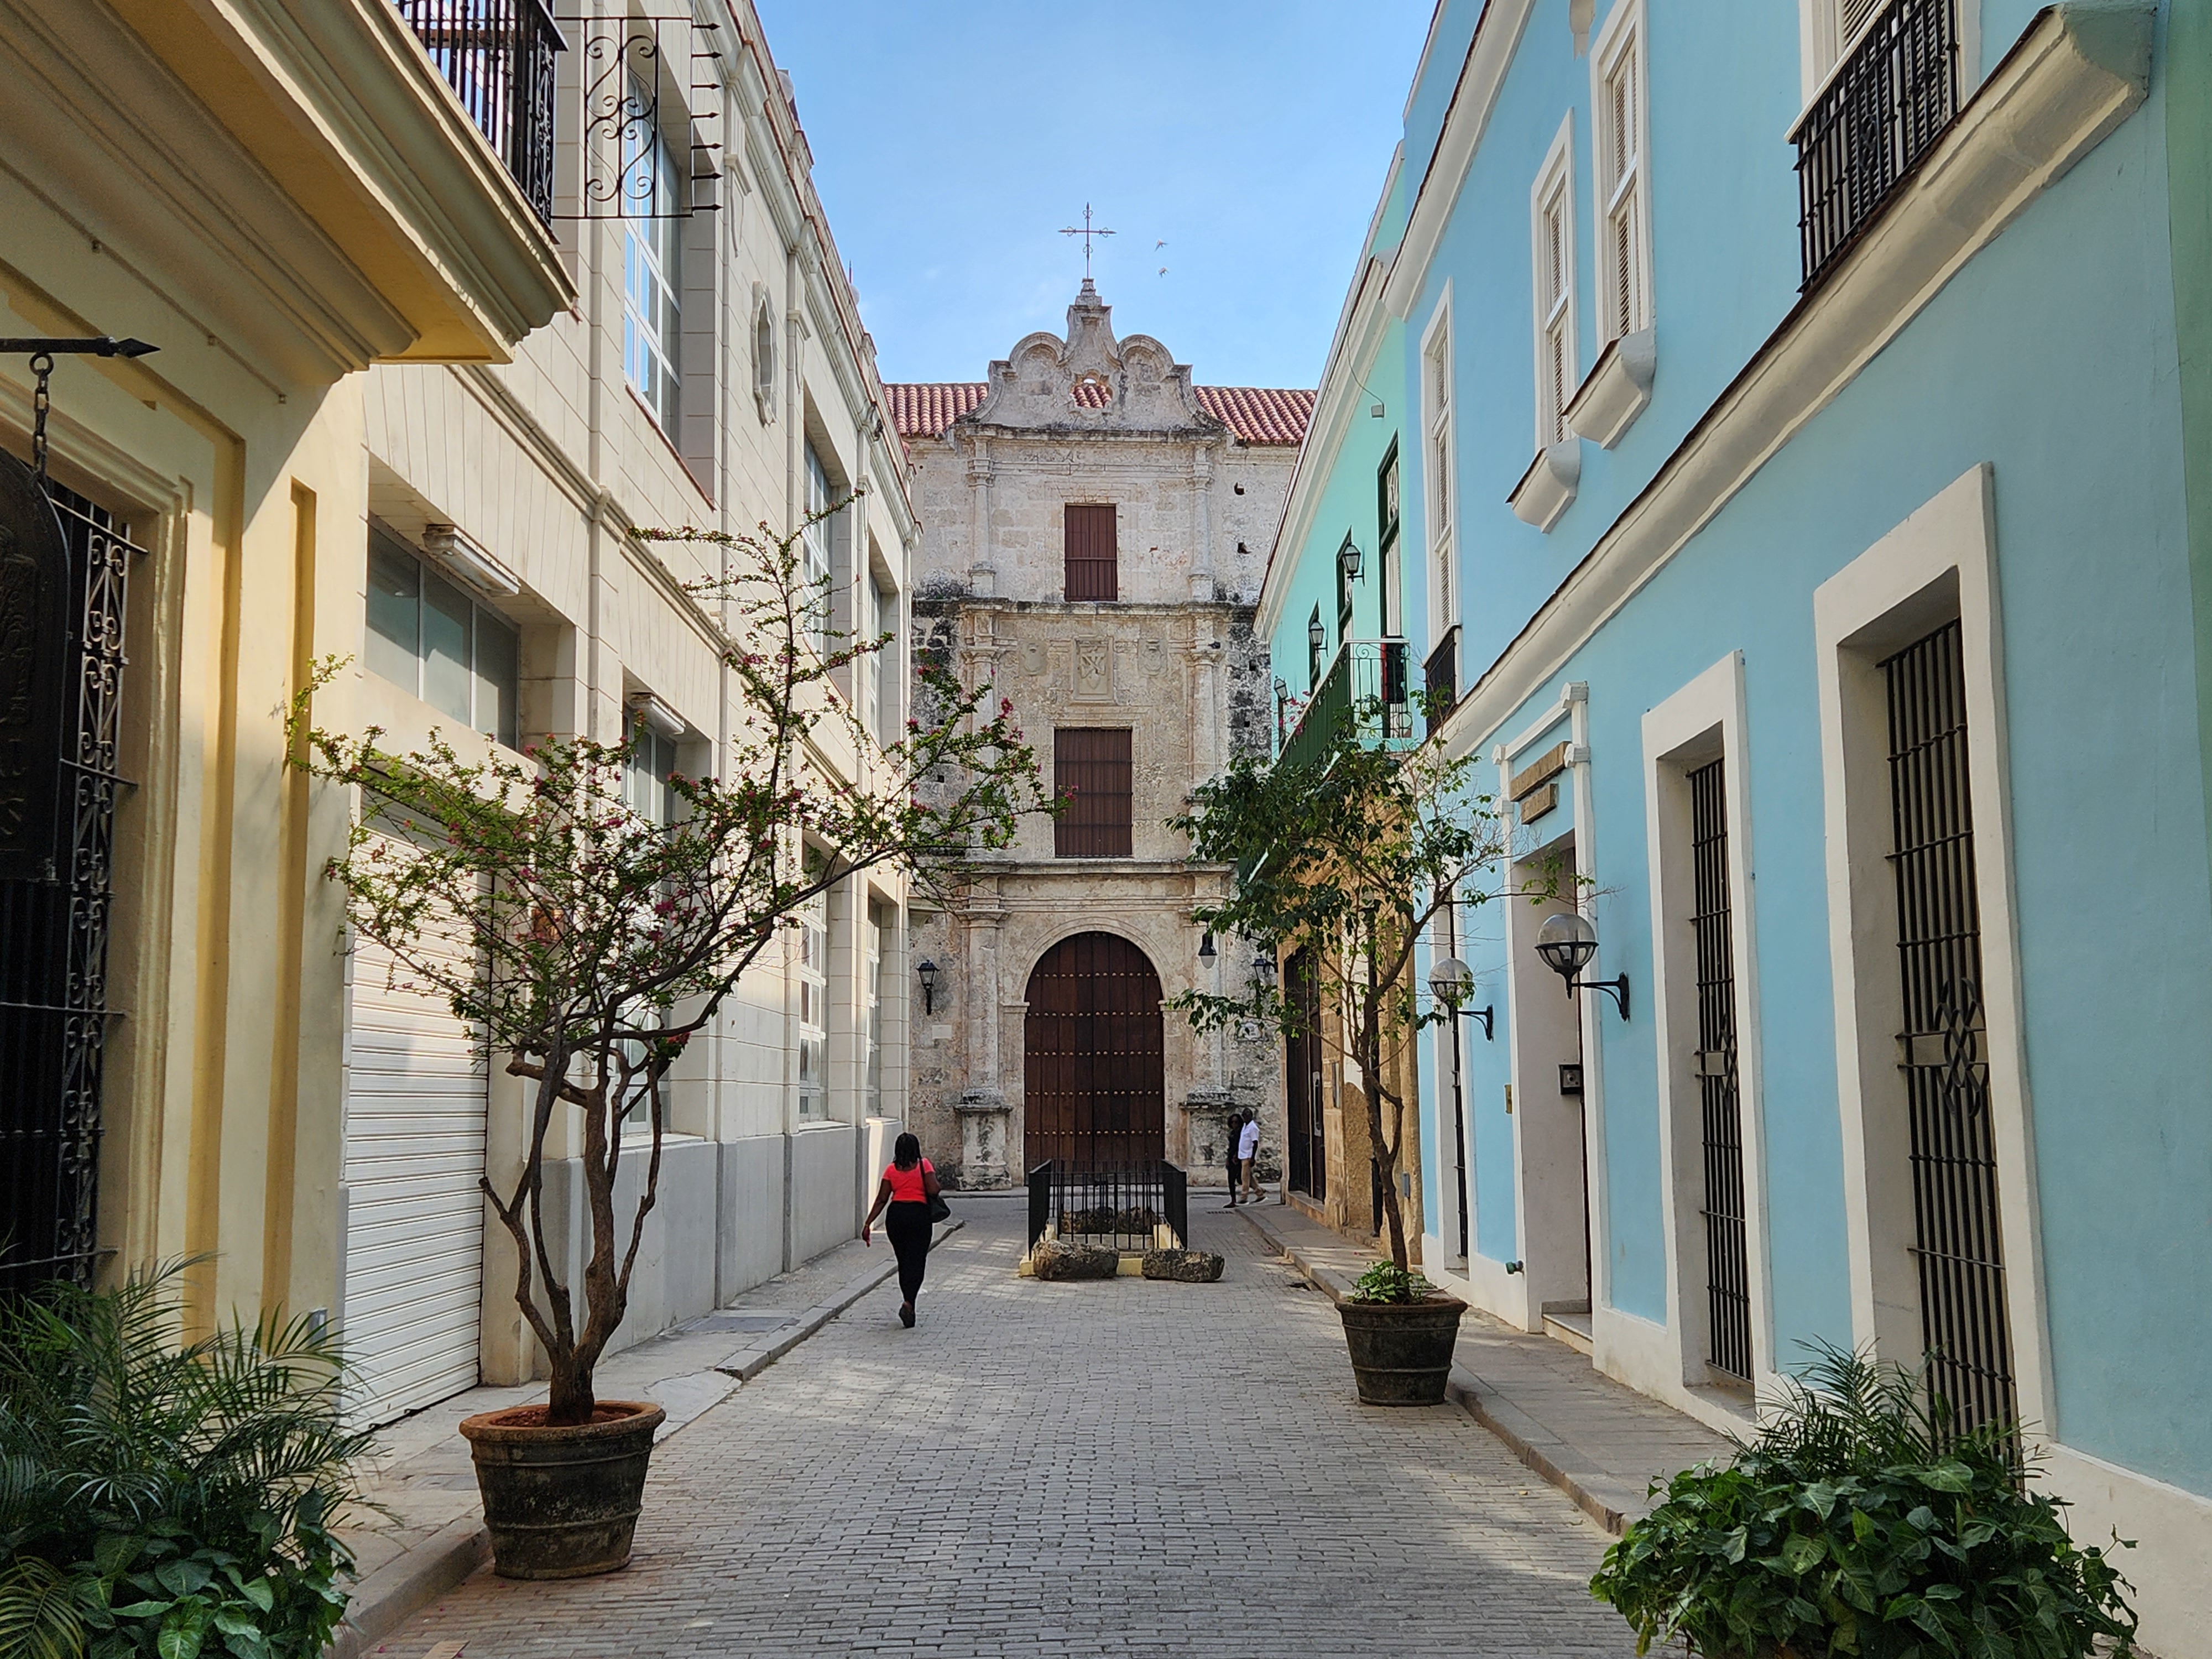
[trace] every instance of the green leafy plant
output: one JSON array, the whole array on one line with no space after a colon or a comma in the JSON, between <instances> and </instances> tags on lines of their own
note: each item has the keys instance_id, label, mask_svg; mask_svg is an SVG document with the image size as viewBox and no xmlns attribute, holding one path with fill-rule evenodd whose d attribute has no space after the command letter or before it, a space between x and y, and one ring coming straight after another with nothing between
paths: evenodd
<instances>
[{"instance_id":1,"label":"green leafy plant","mask_svg":"<svg viewBox=\"0 0 2212 1659\"><path fill-rule=\"evenodd\" d=\"M1406 1304L1417 1304L1427 1298L1436 1289L1419 1271L1407 1269L1390 1261L1378 1261L1364 1271L1355 1282L1349 1299L1359 1303Z\"/></svg>"},{"instance_id":2,"label":"green leafy plant","mask_svg":"<svg viewBox=\"0 0 2212 1659\"><path fill-rule=\"evenodd\" d=\"M482 1189L516 1247L516 1302L550 1364L547 1424L592 1421L595 1365L625 1316L634 1268L659 1194L669 1072L756 963L834 885L873 866L902 868L927 891L950 884L970 852L1009 845L1023 814L1049 811L1032 750L988 681L965 686L945 663L918 664L917 715L896 741L870 729L842 688L892 636L860 639L824 628L830 580L805 577L800 532L781 538L690 530L639 532L646 540L690 543L724 574L690 586L701 626L721 630L724 665L738 703L716 776L672 776L672 806L642 808L625 791L635 744L562 738L487 760L468 760L434 731L424 748L402 756L385 750L376 729L356 736L313 727L305 696L292 715L296 763L360 802L346 855L331 864L356 933L386 947L408 985L443 1000L532 1085L519 1173ZM544 1212L544 1160L557 1125L577 1129L589 1234L578 1285L563 1280L569 1242ZM618 1199L621 1164L644 1156L635 1205Z\"/></svg>"},{"instance_id":3,"label":"green leafy plant","mask_svg":"<svg viewBox=\"0 0 2212 1659\"><path fill-rule=\"evenodd\" d=\"M2063 1525L2062 1500L2033 1490L2012 1430L1998 1425L1956 1434L1923 1376L1825 1346L1778 1401L1768 1425L1725 1467L1698 1465L1665 1484L1663 1500L1607 1552L1591 1590L1629 1620L1644 1654L1653 1642L1679 1638L1705 1659L1764 1659L1782 1650L1805 1659L1850 1654L1862 1659L2086 1659L2103 1640L2115 1656L2132 1655L2136 1620L2106 1548L2077 1547Z\"/></svg>"},{"instance_id":4,"label":"green leafy plant","mask_svg":"<svg viewBox=\"0 0 2212 1659\"><path fill-rule=\"evenodd\" d=\"M358 1494L354 1469L369 1437L342 1427L337 1408L343 1362L333 1343L305 1320L232 1327L181 1341L181 1263L96 1291L65 1283L0 1299L0 1659L196 1659L204 1653L246 1659L309 1659L320 1652L343 1613L351 1557L330 1523Z\"/></svg>"}]
</instances>

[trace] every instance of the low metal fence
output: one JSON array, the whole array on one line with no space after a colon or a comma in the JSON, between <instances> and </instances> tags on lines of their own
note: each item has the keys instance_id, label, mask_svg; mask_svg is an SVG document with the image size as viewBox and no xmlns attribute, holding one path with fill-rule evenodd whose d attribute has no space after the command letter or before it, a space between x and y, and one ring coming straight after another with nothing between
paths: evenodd
<instances>
[{"instance_id":1,"label":"low metal fence","mask_svg":"<svg viewBox=\"0 0 2212 1659\"><path fill-rule=\"evenodd\" d=\"M1114 1167L1085 1167L1048 1160L1032 1168L1028 1174L1029 1217L1028 1245L1031 1250L1048 1235L1133 1253L1159 1248L1183 1248L1188 1237L1187 1171L1163 1160Z\"/></svg>"}]
</instances>

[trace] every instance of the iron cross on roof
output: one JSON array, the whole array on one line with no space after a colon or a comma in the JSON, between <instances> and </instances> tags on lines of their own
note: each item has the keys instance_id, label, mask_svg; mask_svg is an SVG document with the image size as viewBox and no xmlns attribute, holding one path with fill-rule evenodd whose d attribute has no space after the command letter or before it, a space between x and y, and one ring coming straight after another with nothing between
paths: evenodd
<instances>
[{"instance_id":1,"label":"iron cross on roof","mask_svg":"<svg viewBox=\"0 0 2212 1659\"><path fill-rule=\"evenodd\" d=\"M1116 234L1113 229L1093 227L1091 206L1086 202L1084 211L1085 224L1080 228L1063 228L1059 234L1083 237L1085 264L1085 282L1090 282L1091 276L1091 238L1109 236Z\"/></svg>"}]
</instances>

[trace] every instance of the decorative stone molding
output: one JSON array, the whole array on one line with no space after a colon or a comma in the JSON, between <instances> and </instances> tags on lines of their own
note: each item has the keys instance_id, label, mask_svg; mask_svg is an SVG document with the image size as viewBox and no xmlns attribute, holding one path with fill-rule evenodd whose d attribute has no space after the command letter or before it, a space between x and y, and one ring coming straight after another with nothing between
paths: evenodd
<instances>
[{"instance_id":1,"label":"decorative stone molding","mask_svg":"<svg viewBox=\"0 0 2212 1659\"><path fill-rule=\"evenodd\" d=\"M962 1139L961 1185L963 1190L1003 1189L1012 1185L1007 1158L1008 1128L1012 1105L996 1091L972 1090L964 1091L953 1109L960 1122Z\"/></svg>"},{"instance_id":2,"label":"decorative stone molding","mask_svg":"<svg viewBox=\"0 0 2212 1659\"><path fill-rule=\"evenodd\" d=\"M1516 518L1547 533L1576 497L1580 471L1579 439L1572 437L1542 448L1507 499Z\"/></svg>"},{"instance_id":3,"label":"decorative stone molding","mask_svg":"<svg viewBox=\"0 0 2212 1659\"><path fill-rule=\"evenodd\" d=\"M1649 326L1609 342L1565 411L1565 422L1577 435L1610 450L1650 401L1656 369L1656 330Z\"/></svg>"}]
</instances>

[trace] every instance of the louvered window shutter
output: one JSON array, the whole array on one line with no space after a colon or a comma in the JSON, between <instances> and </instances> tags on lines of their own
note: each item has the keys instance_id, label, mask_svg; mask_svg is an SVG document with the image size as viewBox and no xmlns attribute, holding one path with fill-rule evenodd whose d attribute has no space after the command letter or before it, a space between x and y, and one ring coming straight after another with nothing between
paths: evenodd
<instances>
[{"instance_id":1,"label":"louvered window shutter","mask_svg":"<svg viewBox=\"0 0 2212 1659\"><path fill-rule=\"evenodd\" d=\"M1061 857L1130 856L1132 853L1133 789L1132 732L1127 728L1060 728L1054 734L1054 793L1068 801L1055 824L1055 855Z\"/></svg>"},{"instance_id":2,"label":"louvered window shutter","mask_svg":"<svg viewBox=\"0 0 2212 1659\"><path fill-rule=\"evenodd\" d=\"M1117 600L1118 595L1117 507L1112 504L1069 504L1064 509L1065 598L1069 600Z\"/></svg>"}]
</instances>

